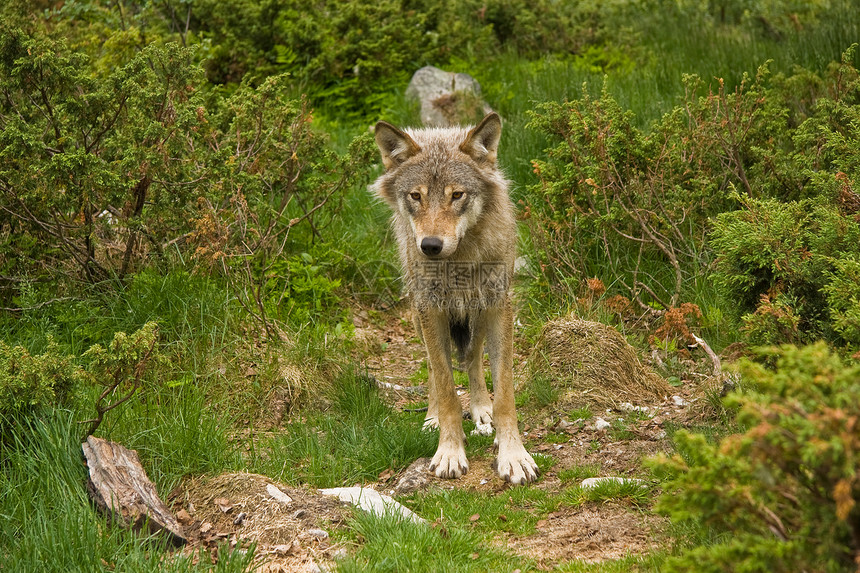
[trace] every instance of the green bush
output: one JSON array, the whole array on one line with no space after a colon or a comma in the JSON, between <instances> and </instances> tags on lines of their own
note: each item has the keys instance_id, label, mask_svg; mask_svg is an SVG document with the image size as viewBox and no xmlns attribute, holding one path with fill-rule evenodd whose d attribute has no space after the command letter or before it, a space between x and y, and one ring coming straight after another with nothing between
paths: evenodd
<instances>
[{"instance_id":1,"label":"green bush","mask_svg":"<svg viewBox=\"0 0 860 573\"><path fill-rule=\"evenodd\" d=\"M290 258L293 249L319 239L341 204L343 192L367 179L373 145L368 134L358 138L342 156L325 147L325 139L312 129L312 114L305 100L294 98L294 83L285 75L268 77L258 85L240 84L229 97L211 97L192 50L173 44L149 46L102 78L86 55L73 50L63 41L4 27L0 29L0 86L6 95L0 103L0 120L4 128L0 140L0 195L5 207L0 213L0 268L8 277L32 276L67 289L71 278L96 283L119 280L154 264L171 264L171 256L194 260L201 271L223 273L243 306L266 325L264 284L272 279L268 271L281 258ZM3 294L8 301L16 297L18 281L11 281Z\"/></svg>"},{"instance_id":2,"label":"green bush","mask_svg":"<svg viewBox=\"0 0 860 573\"><path fill-rule=\"evenodd\" d=\"M676 308L684 298L702 295L694 289L711 288L722 299L735 302L736 318L743 320L750 343L810 342L820 337L842 344L855 345L856 289L851 288L851 264L839 262L860 252L860 195L855 190L860 182L860 83L852 47L822 75L798 69L792 75L772 77L766 64L731 91L721 78L708 88L697 76L686 77L686 102L655 122L648 133L639 128L632 112L623 109L605 87L599 98L593 98L585 87L579 100L541 104L533 114L530 126L551 138L545 159L532 161L539 182L529 187L525 208L540 264L552 286L575 293L585 279L596 276L643 307Z\"/></svg>"},{"instance_id":3,"label":"green bush","mask_svg":"<svg viewBox=\"0 0 860 573\"><path fill-rule=\"evenodd\" d=\"M62 354L54 340L49 340L47 348L42 354L34 355L22 346L11 346L0 340L0 435L5 434L4 422L12 416L20 416L31 412L40 407L53 407L62 406L70 395L74 385L84 378L83 370L75 363L74 357Z\"/></svg>"},{"instance_id":4,"label":"green bush","mask_svg":"<svg viewBox=\"0 0 860 573\"><path fill-rule=\"evenodd\" d=\"M266 76L285 72L299 80L314 104L334 113L341 122L345 116L364 117L377 114L390 103L392 91L402 88L416 69L427 64L443 66L453 59L480 61L508 52L536 58L548 53L582 57L584 65L602 70L629 61L618 48L608 48L611 38L616 46L627 46L630 30L611 27L604 22L610 14L618 15L625 7L625 2L500 1L458 0L443 3L432 0L382 0L374 3L355 0L248 0L226 3L215 0L205 0L192 3L169 1L149 9L150 17L181 36L183 41L204 48L208 80L216 84L262 81Z\"/></svg>"},{"instance_id":5,"label":"green bush","mask_svg":"<svg viewBox=\"0 0 860 573\"><path fill-rule=\"evenodd\" d=\"M773 367L750 361L742 362L741 371L748 392L732 394L726 399L727 405L738 410L738 422L748 430L712 444L702 435L679 431L674 437L678 452L670 458L661 455L648 462L663 481L664 492L655 508L679 523L691 523L710 530L715 537L712 543L685 550L666 564L669 571L737 572L854 571L860 551L860 482L857 475L860 452L860 402L860 367L846 365L822 343L802 348L787 346L762 350L760 356Z\"/></svg>"},{"instance_id":6,"label":"green bush","mask_svg":"<svg viewBox=\"0 0 860 573\"><path fill-rule=\"evenodd\" d=\"M744 200L744 209L720 214L717 218L711 242L718 255L714 280L730 300L737 301L737 309L742 312L748 341L756 344L807 343L821 337L853 345L860 343L850 317L857 314L858 284L851 280L856 274L856 259L860 254L860 224L852 218L843 216L829 198L823 196L815 199L786 202L771 200Z\"/></svg>"},{"instance_id":7,"label":"green bush","mask_svg":"<svg viewBox=\"0 0 860 573\"><path fill-rule=\"evenodd\" d=\"M828 273L828 281L822 288L827 298L834 329L842 339L856 347L860 347L860 260L856 257L834 260L834 270Z\"/></svg>"},{"instance_id":8,"label":"green bush","mask_svg":"<svg viewBox=\"0 0 860 573\"><path fill-rule=\"evenodd\" d=\"M596 100L584 88L580 100L542 104L533 114L530 126L550 136L553 146L546 150L547 159L532 161L539 183L530 186L526 207L543 266L560 282L571 276L601 276L601 263L608 260L614 272L605 282L617 282L641 306L656 304L664 308L679 306L685 279L698 275L710 256L703 244L709 227L709 218L734 204L729 190L736 186L752 193L745 166L757 143L767 140L774 123L780 123L779 114L768 113L764 106L767 66L762 67L754 80L745 79L732 94L720 81L719 90L699 97L703 82L692 76L686 78L688 102L657 121L648 134L638 127L633 113L622 109L606 88Z\"/></svg>"}]
</instances>

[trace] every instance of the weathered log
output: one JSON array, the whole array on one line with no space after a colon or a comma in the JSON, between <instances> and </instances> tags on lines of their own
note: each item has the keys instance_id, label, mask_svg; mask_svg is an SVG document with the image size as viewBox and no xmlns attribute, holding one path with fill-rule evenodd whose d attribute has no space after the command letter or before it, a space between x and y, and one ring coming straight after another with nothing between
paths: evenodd
<instances>
[{"instance_id":1,"label":"weathered log","mask_svg":"<svg viewBox=\"0 0 860 573\"><path fill-rule=\"evenodd\" d=\"M89 435L82 447L89 471L87 490L96 507L110 518L113 522L137 532L144 531L154 535L163 535L171 545L180 546L186 543L182 527L172 513L158 496L155 486L148 478L140 463L137 453L117 443L94 437Z\"/></svg>"}]
</instances>

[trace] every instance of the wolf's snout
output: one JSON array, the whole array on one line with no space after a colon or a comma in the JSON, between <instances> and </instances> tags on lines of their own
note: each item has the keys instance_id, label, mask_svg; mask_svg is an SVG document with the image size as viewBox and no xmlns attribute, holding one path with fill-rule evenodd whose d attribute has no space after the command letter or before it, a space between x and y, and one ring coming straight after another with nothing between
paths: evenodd
<instances>
[{"instance_id":1,"label":"wolf's snout","mask_svg":"<svg viewBox=\"0 0 860 573\"><path fill-rule=\"evenodd\" d=\"M423 253L429 256L435 256L441 254L443 247L443 241L437 237L427 237L421 240L420 246Z\"/></svg>"}]
</instances>

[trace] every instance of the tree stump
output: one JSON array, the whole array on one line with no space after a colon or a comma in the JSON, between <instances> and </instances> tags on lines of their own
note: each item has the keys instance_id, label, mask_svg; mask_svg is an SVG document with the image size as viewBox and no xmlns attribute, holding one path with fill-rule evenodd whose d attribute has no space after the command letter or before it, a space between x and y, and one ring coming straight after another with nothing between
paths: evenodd
<instances>
[{"instance_id":1,"label":"tree stump","mask_svg":"<svg viewBox=\"0 0 860 573\"><path fill-rule=\"evenodd\" d=\"M186 543L182 528L172 513L158 496L155 486L148 478L140 463L137 453L119 444L90 436L82 446L89 472L87 487L88 493L98 509L109 517L113 522L137 532L146 531L154 535L163 535L171 545L180 546Z\"/></svg>"}]
</instances>

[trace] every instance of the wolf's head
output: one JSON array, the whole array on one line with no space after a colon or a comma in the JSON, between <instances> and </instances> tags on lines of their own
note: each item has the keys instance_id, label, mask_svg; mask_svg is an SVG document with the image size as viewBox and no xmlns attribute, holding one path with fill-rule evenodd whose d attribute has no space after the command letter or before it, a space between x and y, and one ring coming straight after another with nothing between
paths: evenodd
<instances>
[{"instance_id":1,"label":"wolf's head","mask_svg":"<svg viewBox=\"0 0 860 573\"><path fill-rule=\"evenodd\" d=\"M375 139L380 150L386 173L378 179L374 187L376 192L395 211L395 218L407 222L417 251L428 258L447 258L457 251L459 245L477 223L488 205L496 200L490 195L506 191L506 182L496 166L496 155L501 132L501 122L497 113L489 113L475 128L437 128L413 130L401 130L388 123L380 121L375 128Z\"/></svg>"}]
</instances>

